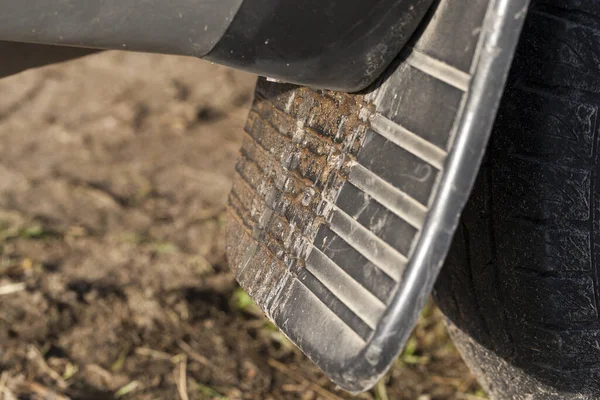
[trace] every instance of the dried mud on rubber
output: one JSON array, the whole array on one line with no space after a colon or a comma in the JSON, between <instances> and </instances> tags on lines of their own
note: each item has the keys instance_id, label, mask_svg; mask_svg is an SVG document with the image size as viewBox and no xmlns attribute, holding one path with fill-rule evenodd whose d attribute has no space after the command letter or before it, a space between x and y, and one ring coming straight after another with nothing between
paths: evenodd
<instances>
[{"instance_id":1,"label":"dried mud on rubber","mask_svg":"<svg viewBox=\"0 0 600 400\"><path fill-rule=\"evenodd\" d=\"M256 77L193 59L142 54L109 52L0 79L0 399L334 399L351 397L336 388L266 320L233 281L224 254L225 206ZM481 393L447 337L438 310L428 308L402 357L383 383L360 399L477 399Z\"/></svg>"}]
</instances>

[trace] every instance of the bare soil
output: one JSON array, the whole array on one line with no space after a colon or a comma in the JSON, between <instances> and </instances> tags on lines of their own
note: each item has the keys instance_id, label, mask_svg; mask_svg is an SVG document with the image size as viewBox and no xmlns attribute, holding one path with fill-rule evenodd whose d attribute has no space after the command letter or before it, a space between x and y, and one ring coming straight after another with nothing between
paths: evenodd
<instances>
[{"instance_id":1,"label":"bare soil","mask_svg":"<svg viewBox=\"0 0 600 400\"><path fill-rule=\"evenodd\" d=\"M255 77L194 59L129 53L103 53L79 60L28 72L0 81L0 299L0 399L334 399L351 397L338 389L265 319L232 279L224 253L225 205L242 136L242 128L252 96ZM476 399L481 392L448 339L438 311L432 306L426 311L404 354L387 378L374 390L359 397L367 399Z\"/></svg>"}]
</instances>

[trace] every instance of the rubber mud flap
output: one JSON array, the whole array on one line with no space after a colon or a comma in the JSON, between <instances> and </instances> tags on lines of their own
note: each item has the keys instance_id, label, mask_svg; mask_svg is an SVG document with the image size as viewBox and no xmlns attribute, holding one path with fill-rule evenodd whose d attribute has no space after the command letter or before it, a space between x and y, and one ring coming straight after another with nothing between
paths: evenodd
<instances>
[{"instance_id":1,"label":"rubber mud flap","mask_svg":"<svg viewBox=\"0 0 600 400\"><path fill-rule=\"evenodd\" d=\"M405 50L379 81L362 93L346 94L259 81L229 201L228 256L237 280L276 325L336 383L352 393L366 390L377 382L399 354L427 300L448 251L459 217L471 190L483 155L528 5L528 0L439 0Z\"/></svg>"}]
</instances>

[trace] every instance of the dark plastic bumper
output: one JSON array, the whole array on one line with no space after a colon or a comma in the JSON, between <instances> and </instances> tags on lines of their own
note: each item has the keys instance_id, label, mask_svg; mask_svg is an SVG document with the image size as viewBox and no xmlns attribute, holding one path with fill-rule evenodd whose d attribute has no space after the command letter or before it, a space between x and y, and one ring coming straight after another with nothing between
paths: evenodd
<instances>
[{"instance_id":1,"label":"dark plastic bumper","mask_svg":"<svg viewBox=\"0 0 600 400\"><path fill-rule=\"evenodd\" d=\"M382 73L407 42L433 0L328 0L283 1L279 0L245 0L231 25L221 40L206 58L223 64L287 82L342 91L357 91L366 87Z\"/></svg>"},{"instance_id":2,"label":"dark plastic bumper","mask_svg":"<svg viewBox=\"0 0 600 400\"><path fill-rule=\"evenodd\" d=\"M198 57L288 82L343 91L355 91L364 88L378 77L406 43L433 0L315 0L295 1L273 0L149 0L142 2L130 0L99 0L88 2L76 0L5 0L0 3L0 41L21 42L102 49L112 49L186 55Z\"/></svg>"}]
</instances>

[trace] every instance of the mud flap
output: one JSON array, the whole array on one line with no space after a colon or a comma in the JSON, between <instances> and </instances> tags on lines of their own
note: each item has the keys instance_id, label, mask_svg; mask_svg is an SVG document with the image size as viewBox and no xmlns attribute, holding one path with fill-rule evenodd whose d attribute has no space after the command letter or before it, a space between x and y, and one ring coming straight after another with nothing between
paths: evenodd
<instances>
[{"instance_id":1,"label":"mud flap","mask_svg":"<svg viewBox=\"0 0 600 400\"><path fill-rule=\"evenodd\" d=\"M228 255L238 281L283 332L342 388L355 393L370 388L382 377L401 350L429 296L446 255L481 162L527 10L529 0L442 0L435 6L405 52L376 85L361 95L346 95L261 82L246 130L249 134L245 141L230 201L231 221L228 231Z\"/></svg>"}]
</instances>

